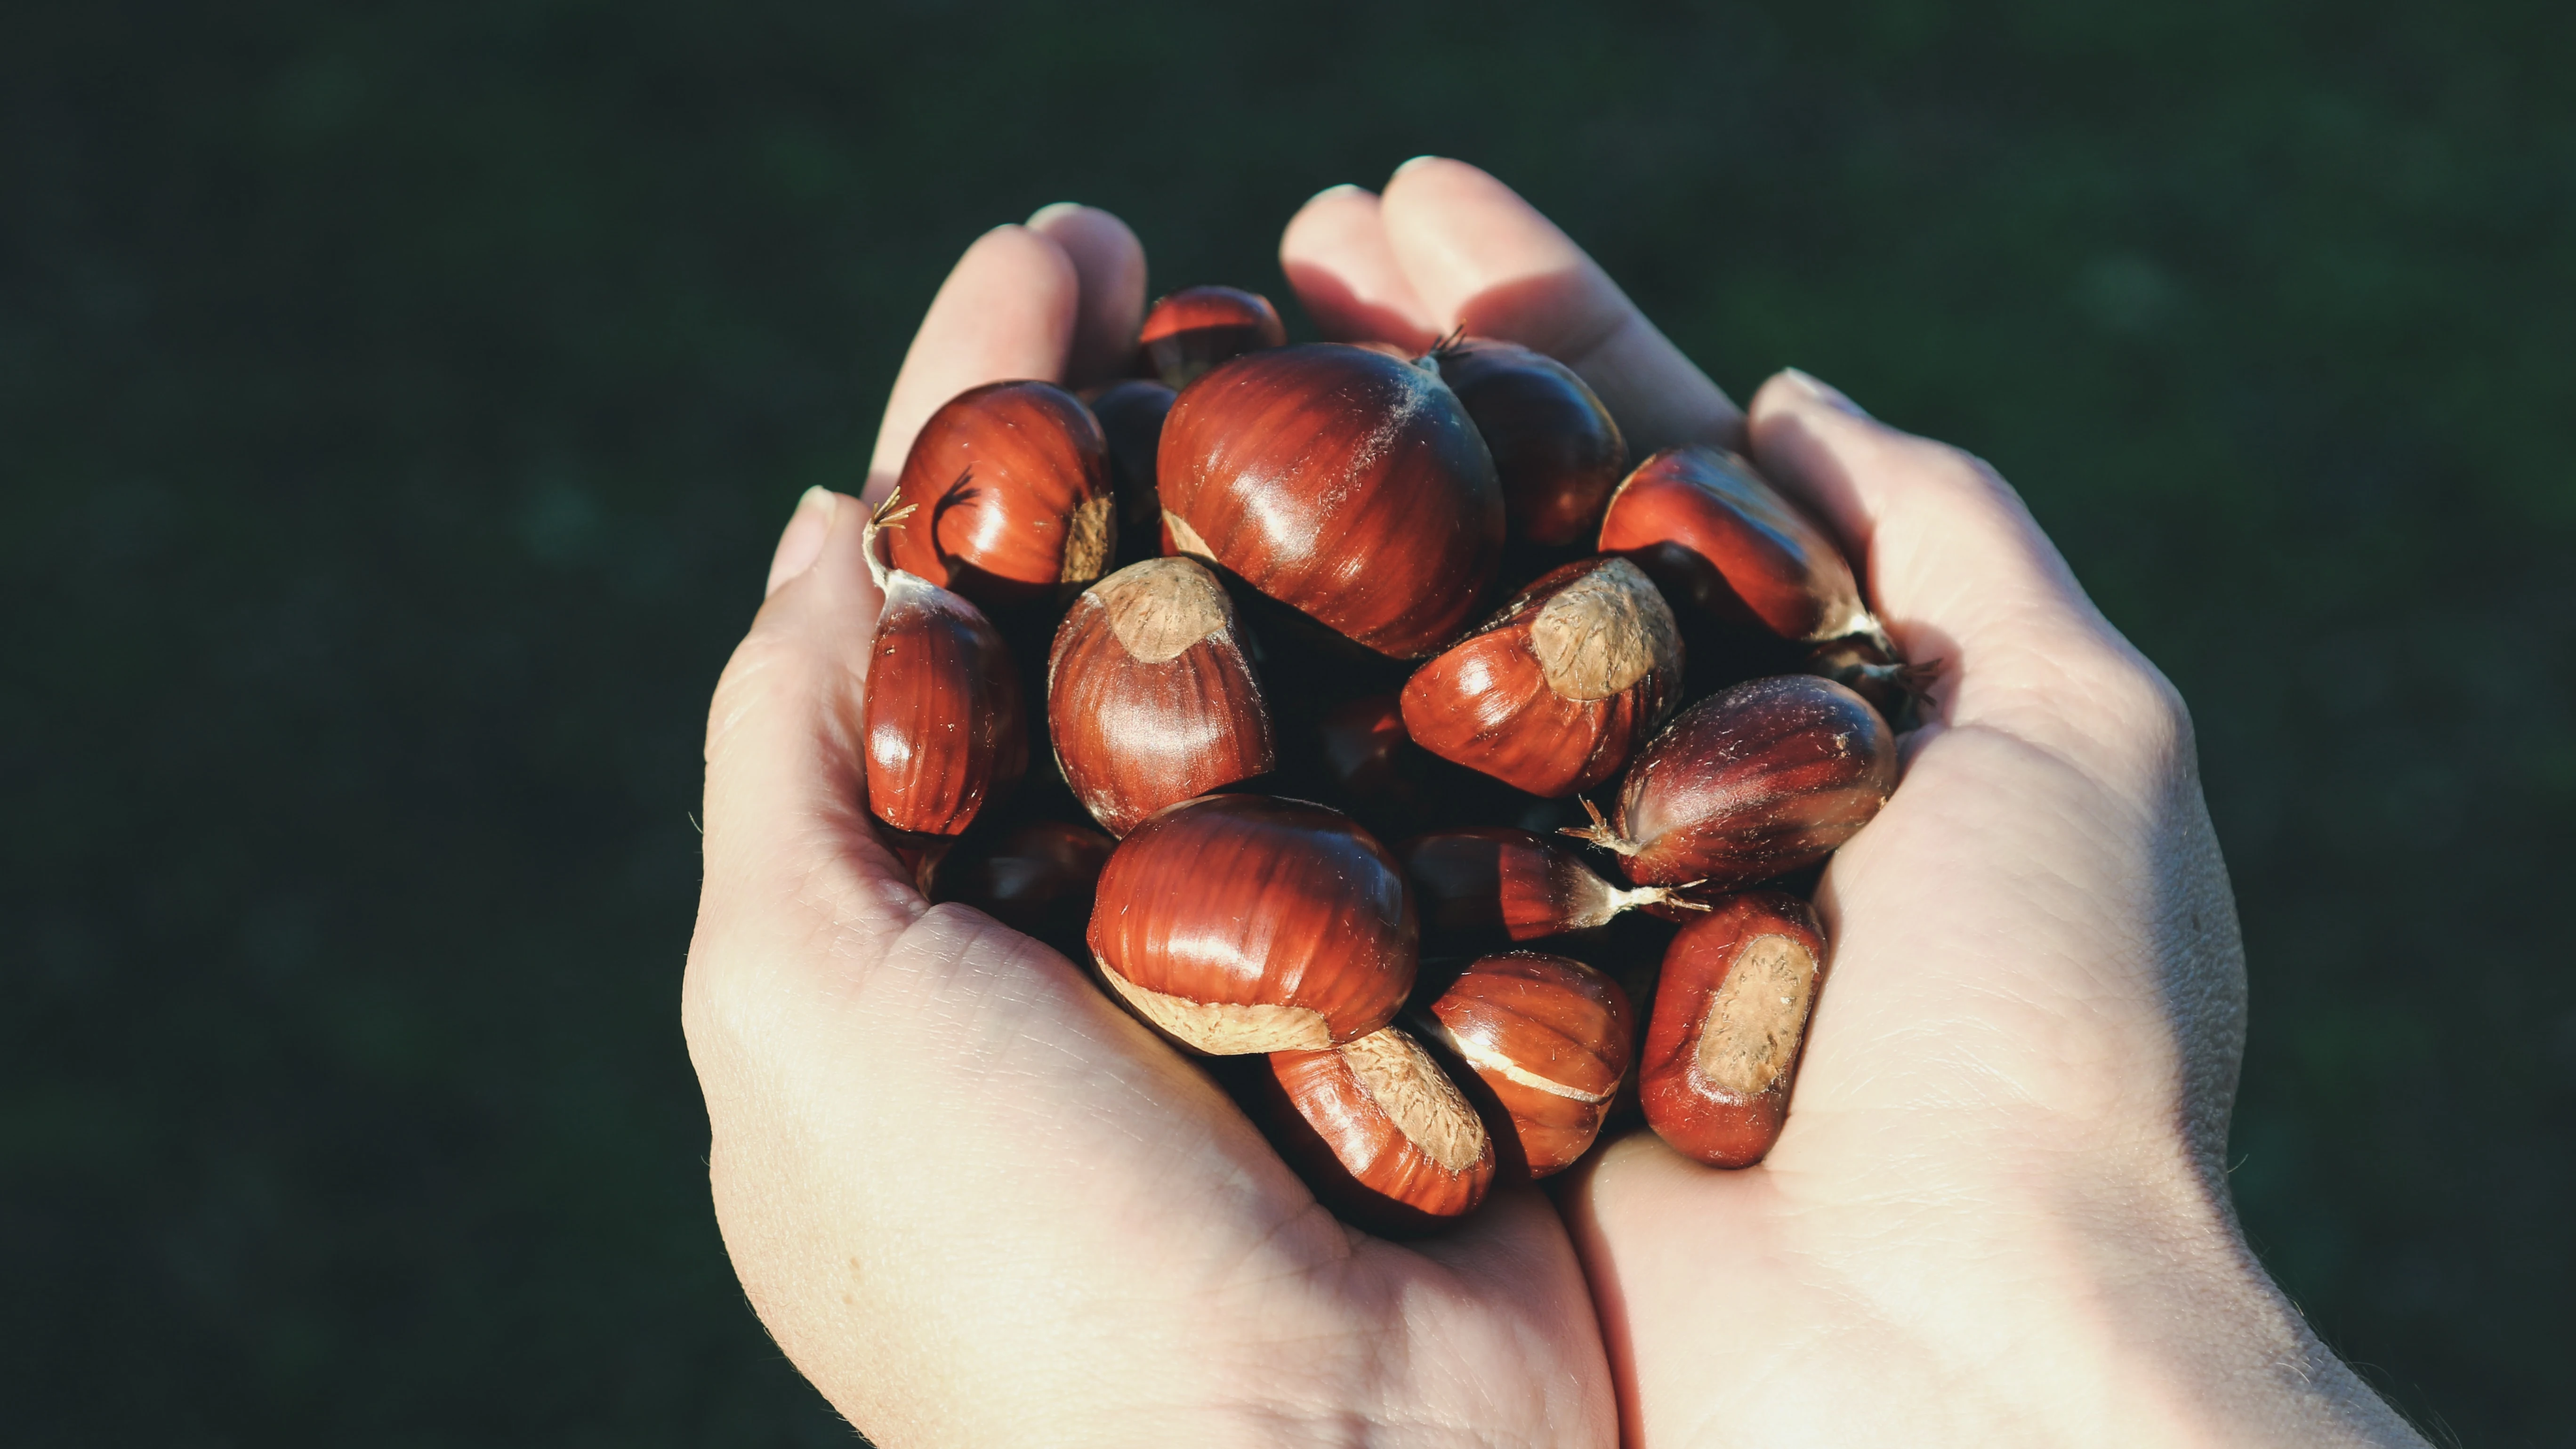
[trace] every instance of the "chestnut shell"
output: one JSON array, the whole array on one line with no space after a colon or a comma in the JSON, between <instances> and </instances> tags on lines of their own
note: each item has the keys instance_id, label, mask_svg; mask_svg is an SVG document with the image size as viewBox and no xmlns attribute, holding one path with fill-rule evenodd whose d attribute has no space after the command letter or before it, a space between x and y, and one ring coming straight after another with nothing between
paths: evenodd
<instances>
[{"instance_id":1,"label":"chestnut shell","mask_svg":"<svg viewBox=\"0 0 2576 1449\"><path fill-rule=\"evenodd\" d=\"M1211 368L1244 354L1285 344L1285 328L1271 302L1260 294L1228 286L1206 285L1182 289L1157 300L1142 321L1138 338L1142 370L1174 389L1184 388Z\"/></svg>"},{"instance_id":2,"label":"chestnut shell","mask_svg":"<svg viewBox=\"0 0 2576 1449\"><path fill-rule=\"evenodd\" d=\"M1514 827L1488 826L1435 830L1399 843L1394 850L1414 891L1425 940L1436 950L1483 949L1506 942L1531 942L1598 930L1627 910L1647 905L1664 894L1660 889L1624 890L1600 875L1576 849L1550 837Z\"/></svg>"},{"instance_id":3,"label":"chestnut shell","mask_svg":"<svg viewBox=\"0 0 2576 1449\"><path fill-rule=\"evenodd\" d=\"M1756 891L1726 897L1710 914L1681 929L1667 949L1640 1061L1640 1099L1649 1125L1675 1149L1716 1167L1744 1167L1760 1161L1774 1144L1788 1114L1795 1076L1829 959L1821 924L1809 904L1780 892Z\"/></svg>"},{"instance_id":4,"label":"chestnut shell","mask_svg":"<svg viewBox=\"0 0 2576 1449\"><path fill-rule=\"evenodd\" d=\"M1016 670L1000 634L971 601L901 570L887 578L862 705L862 735L869 806L876 817L898 830L933 836L961 835L987 805L1007 795L1026 770L1027 728Z\"/></svg>"},{"instance_id":5,"label":"chestnut shell","mask_svg":"<svg viewBox=\"0 0 2576 1449\"><path fill-rule=\"evenodd\" d=\"M1442 345L1432 353L1443 379L1459 397L1493 456L1511 536L1550 548L1587 542L1598 529L1607 500L1627 469L1627 448L1615 421L1584 380L1558 360L1517 343L1472 337Z\"/></svg>"},{"instance_id":6,"label":"chestnut shell","mask_svg":"<svg viewBox=\"0 0 2576 1449\"><path fill-rule=\"evenodd\" d=\"M1477 631L1418 668L1401 693L1404 722L1411 738L1424 749L1534 795L1557 798L1591 788L1619 772L1637 742L1661 725L1681 696L1683 648L1677 624L1660 592L1625 558L1597 557L1563 565L1531 583Z\"/></svg>"},{"instance_id":7,"label":"chestnut shell","mask_svg":"<svg viewBox=\"0 0 2576 1449\"><path fill-rule=\"evenodd\" d=\"M1047 699L1050 737L1063 777L1086 809L1113 834L1122 835L1163 806L1271 771L1277 760L1272 725L1261 684L1243 647L1231 603L1213 573L1193 559L1157 558L1130 565L1096 584L1075 601L1057 630L1049 661Z\"/></svg>"},{"instance_id":8,"label":"chestnut shell","mask_svg":"<svg viewBox=\"0 0 2576 1449\"><path fill-rule=\"evenodd\" d=\"M1625 992L1610 978L1586 964L1561 956L1527 950L1483 956L1472 963L1428 1008L1445 1044L1479 1076L1508 1114L1531 1177L1544 1177L1573 1164L1592 1144L1632 1059L1636 1024Z\"/></svg>"},{"instance_id":9,"label":"chestnut shell","mask_svg":"<svg viewBox=\"0 0 2576 1449\"><path fill-rule=\"evenodd\" d=\"M1439 1061L1401 1028L1388 1027L1337 1049L1273 1052L1254 1091L1272 1142L1323 1202L1348 1221L1386 1234L1412 1234L1435 1230L1477 1208L1497 1175L1498 1157L1491 1131Z\"/></svg>"},{"instance_id":10,"label":"chestnut shell","mask_svg":"<svg viewBox=\"0 0 2576 1449\"><path fill-rule=\"evenodd\" d=\"M1156 996L1216 1008L1257 1008L1254 1012L1176 1012L1119 992L1138 1014L1199 1050L1222 1054L1342 1044L1388 1024L1411 989L1418 965L1419 927L1401 872L1386 848L1344 815L1307 802L1244 794L1219 794L1175 804L1148 818L1122 841L1102 873L1087 934L1090 948L1104 970Z\"/></svg>"},{"instance_id":11,"label":"chestnut shell","mask_svg":"<svg viewBox=\"0 0 2576 1449\"><path fill-rule=\"evenodd\" d=\"M934 413L917 436L898 480L898 496L917 506L911 518L887 531L889 564L965 595L987 610L1008 609L1056 596L1060 586L1087 584L1106 570L1112 556L1115 522L1106 439L1095 416L1072 394L1048 382L1021 380L986 384L963 392Z\"/></svg>"},{"instance_id":12,"label":"chestnut shell","mask_svg":"<svg viewBox=\"0 0 2576 1449\"><path fill-rule=\"evenodd\" d=\"M1456 396L1430 371L1366 349L1336 344L1311 344L1252 353L1210 372L1181 393L1165 422L1156 478L1174 548L1210 558L1258 590L1373 651L1396 658L1426 657L1453 639L1474 615L1495 571L1504 536L1503 506L1490 455Z\"/></svg>"},{"instance_id":13,"label":"chestnut shell","mask_svg":"<svg viewBox=\"0 0 2576 1449\"><path fill-rule=\"evenodd\" d=\"M1718 447L1688 445L1659 451L1639 465L1611 496L1601 523L1598 548L1630 556L1678 605L1686 603L1718 620L1758 626L1789 641L1814 642L1879 628L1864 605L1851 566L1824 528L1768 482L1743 457Z\"/></svg>"},{"instance_id":14,"label":"chestnut shell","mask_svg":"<svg viewBox=\"0 0 2576 1449\"><path fill-rule=\"evenodd\" d=\"M1669 886L1704 880L1717 891L1785 874L1817 863L1868 824L1896 786L1897 756L1891 728L1866 701L1846 687L1812 675L1786 675L1748 681L1692 705L1639 753L1622 781L1612 831L1591 836L1624 856L1624 871L1636 883Z\"/></svg>"}]
</instances>

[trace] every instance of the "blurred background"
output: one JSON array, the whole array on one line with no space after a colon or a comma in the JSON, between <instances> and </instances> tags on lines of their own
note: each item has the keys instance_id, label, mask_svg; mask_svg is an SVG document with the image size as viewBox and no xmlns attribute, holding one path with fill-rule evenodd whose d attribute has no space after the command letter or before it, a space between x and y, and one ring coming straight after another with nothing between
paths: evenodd
<instances>
[{"instance_id":1,"label":"blurred background","mask_svg":"<svg viewBox=\"0 0 2576 1449\"><path fill-rule=\"evenodd\" d=\"M2576 1445L2566 1394L2576 1181L2576 984L2566 878L2576 859L2576 359L2576 13L2561 3L1802 4L1189 7L544 0L166 5L38 0L0 22L0 1388L14 1444L827 1445L849 1436L763 1335L728 1271L704 1192L705 1125L675 1017L695 890L701 711L801 489L858 486L882 395L931 290L976 233L1064 197L1114 207L1146 240L1157 290L1222 279L1281 296L1276 229L1311 192L1435 151L1480 162L1556 216L1737 396L1787 362L1834 380L1881 416L1977 450L2019 484L2100 602L2189 696L2253 961L2253 1032L2230 1162L2252 1239L2325 1336L2439 1438L2481 1445Z\"/></svg>"}]
</instances>

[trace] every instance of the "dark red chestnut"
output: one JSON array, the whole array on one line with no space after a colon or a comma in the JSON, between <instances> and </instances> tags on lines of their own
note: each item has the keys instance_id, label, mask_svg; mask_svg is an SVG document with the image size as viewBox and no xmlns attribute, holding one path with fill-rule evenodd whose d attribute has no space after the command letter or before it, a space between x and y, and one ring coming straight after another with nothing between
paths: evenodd
<instances>
[{"instance_id":1,"label":"dark red chestnut","mask_svg":"<svg viewBox=\"0 0 2576 1449\"><path fill-rule=\"evenodd\" d=\"M1110 560L1115 521L1106 440L1091 412L1066 390L1042 381L1007 381L971 388L935 411L917 436L900 475L898 490L920 506L920 515L892 538L891 565L965 595L987 610L1009 608L1054 596L1062 584L1086 584L1100 576Z\"/></svg>"},{"instance_id":2,"label":"dark red chestnut","mask_svg":"<svg viewBox=\"0 0 2576 1449\"><path fill-rule=\"evenodd\" d=\"M928 871L924 894L933 901L962 903L979 909L1005 924L1071 953L1078 951L1092 906L1095 884L1116 842L1096 829L1068 822L1038 819L1013 826L986 840L970 841Z\"/></svg>"},{"instance_id":3,"label":"dark red chestnut","mask_svg":"<svg viewBox=\"0 0 2576 1449\"><path fill-rule=\"evenodd\" d=\"M1275 1052L1268 1059L1271 1081L1264 1093L1272 1140L1324 1203L1355 1223L1384 1232L1423 1232L1468 1214L1484 1199L1497 1170L1494 1142L1478 1114L1430 1053L1398 1027L1386 1027L1332 1050Z\"/></svg>"},{"instance_id":4,"label":"dark red chestnut","mask_svg":"<svg viewBox=\"0 0 2576 1449\"><path fill-rule=\"evenodd\" d=\"M1284 345L1285 329L1273 305L1259 294L1226 286L1197 286L1178 291L1158 300L1149 310L1140 329L1139 344L1144 370L1175 390L1183 388L1217 365L1251 352Z\"/></svg>"},{"instance_id":5,"label":"dark red chestnut","mask_svg":"<svg viewBox=\"0 0 2576 1449\"><path fill-rule=\"evenodd\" d=\"M1264 593L1372 650L1396 658L1422 658L1445 646L1473 616L1493 574L1503 541L1503 509L1489 454L1457 399L1433 372L1356 346L1316 344L1256 352L1215 369L1180 395L1165 423L1156 476L1174 549L1213 560Z\"/></svg>"},{"instance_id":6,"label":"dark red chestnut","mask_svg":"<svg viewBox=\"0 0 2576 1449\"><path fill-rule=\"evenodd\" d=\"M1157 380L1131 379L1109 385L1086 399L1102 429L1106 442L1118 524L1117 557L1144 558L1160 553L1161 508L1155 482L1155 468L1162 426L1176 394Z\"/></svg>"},{"instance_id":7,"label":"dark red chestnut","mask_svg":"<svg viewBox=\"0 0 2576 1449\"><path fill-rule=\"evenodd\" d=\"M1194 1049L1216 1055L1327 1048L1387 1026L1413 985L1418 959L1418 924L1399 869L1386 849L1346 817L1311 803L1250 795L1211 795L1174 805L1147 819L1122 841L1101 876L1087 939L1106 981L1140 1017Z\"/></svg>"},{"instance_id":8,"label":"dark red chestnut","mask_svg":"<svg viewBox=\"0 0 2576 1449\"><path fill-rule=\"evenodd\" d=\"M1475 961L1429 1007L1440 1040L1473 1069L1507 1112L1532 1178L1545 1177L1574 1163L1592 1144L1631 1060L1634 1024L1626 994L1602 972L1565 957L1524 951L1485 956Z\"/></svg>"},{"instance_id":9,"label":"dark red chestnut","mask_svg":"<svg viewBox=\"0 0 2576 1449\"><path fill-rule=\"evenodd\" d=\"M1608 497L1627 470L1627 450L1616 423L1587 384L1569 368L1551 357L1514 343L1470 337L1445 341L1432 353L1442 377L1463 404L1492 453L1511 535L1547 547L1587 542L1599 527Z\"/></svg>"},{"instance_id":10,"label":"dark red chestnut","mask_svg":"<svg viewBox=\"0 0 2576 1449\"><path fill-rule=\"evenodd\" d=\"M1667 949L1640 1063L1640 1095L1647 1122L1673 1148L1710 1165L1735 1168L1759 1162L1777 1139L1785 1118L1813 1004L1826 972L1827 950L1820 924L1807 903L1776 892L1751 892L1722 899L1712 913L1683 928Z\"/></svg>"},{"instance_id":11,"label":"dark red chestnut","mask_svg":"<svg viewBox=\"0 0 2576 1449\"><path fill-rule=\"evenodd\" d=\"M872 519L866 549L883 595L865 688L862 729L869 805L876 817L898 830L933 836L960 835L984 807L1008 794L1026 769L1026 723L1014 665L997 630L970 601L902 569L887 569L877 555L884 530L901 527L910 508L897 506L899 488Z\"/></svg>"},{"instance_id":12,"label":"dark red chestnut","mask_svg":"<svg viewBox=\"0 0 2576 1449\"><path fill-rule=\"evenodd\" d=\"M1703 908L1661 885L1623 889L1602 878L1574 849L1537 833L1508 827L1475 827L1430 832L1399 844L1395 853L1413 887L1424 936L1435 948L1472 949L1500 941L1527 942L1597 930L1628 910L1660 904L1695 911Z\"/></svg>"},{"instance_id":13,"label":"dark red chestnut","mask_svg":"<svg viewBox=\"0 0 2576 1449\"><path fill-rule=\"evenodd\" d=\"M1883 630L1864 605L1850 565L1824 529L1759 475L1744 458L1722 449L1694 444L1660 451L1638 466L1612 495L1601 525L1599 549L1632 557L1673 598L1726 622L1758 626L1787 640L1813 643L1859 633L1884 641Z\"/></svg>"},{"instance_id":14,"label":"dark red chestnut","mask_svg":"<svg viewBox=\"0 0 2576 1449\"><path fill-rule=\"evenodd\" d=\"M1750 680L1688 707L1638 754L1621 784L1614 820L1572 833L1617 852L1632 882L1673 886L1703 880L1721 890L1797 870L1820 861L1856 833L1875 815L1896 784L1897 759L1890 727L1864 700L1842 685L1804 674Z\"/></svg>"},{"instance_id":15,"label":"dark red chestnut","mask_svg":"<svg viewBox=\"0 0 2576 1449\"><path fill-rule=\"evenodd\" d=\"M1598 557L1565 565L1537 579L1473 634L1417 669L1402 693L1403 720L1412 739L1428 751L1536 795L1555 798L1593 787L1620 770L1635 742L1659 727L1680 696L1682 643L1670 608L1647 577L1624 558Z\"/></svg>"},{"instance_id":16,"label":"dark red chestnut","mask_svg":"<svg viewBox=\"0 0 2576 1449\"><path fill-rule=\"evenodd\" d=\"M1271 719L1260 683L1245 653L1230 600L1212 571L1189 558L1156 558L1125 567L1089 589L1074 603L1056 632L1048 673L1048 718L1057 762L1074 794L1104 827L1121 836L1161 807L1270 771L1276 761Z\"/></svg>"}]
</instances>

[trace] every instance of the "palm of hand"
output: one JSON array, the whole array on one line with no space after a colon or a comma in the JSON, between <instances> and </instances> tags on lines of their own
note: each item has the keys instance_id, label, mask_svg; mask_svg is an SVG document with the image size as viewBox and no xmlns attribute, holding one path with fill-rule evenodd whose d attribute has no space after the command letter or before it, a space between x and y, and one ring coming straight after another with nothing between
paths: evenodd
<instances>
[{"instance_id":1,"label":"palm of hand","mask_svg":"<svg viewBox=\"0 0 2576 1449\"><path fill-rule=\"evenodd\" d=\"M1326 334L1422 344L1454 322L1570 360L1617 413L1636 453L1690 439L1742 442L1840 529L1907 652L1949 660L1939 723L1917 734L1896 799L1830 868L1818 899L1836 946L1790 1129L1764 1166L1729 1175L1684 1162L1638 1133L1571 1174L1558 1207L1521 1188L1445 1239L1399 1246L1345 1230L1319 1209L1222 1093L1108 1002L1062 957L961 907L926 910L868 829L852 744L873 609L854 502L810 498L782 541L769 604L720 685L710 729L706 893L687 983L688 1032L714 1121L713 1185L729 1249L757 1308L801 1369L882 1442L1479 1442L1732 1442L1990 1439L2004 1412L2066 1427L2121 1396L2050 1405L2014 1356L2067 1363L2104 1348L2110 1318L2053 1311L2137 1288L2130 1241L2192 1292L2249 1293L2212 1168L2233 1083L2243 998L2233 916L2172 691L2092 611L2009 491L1965 457L1866 422L1827 390L1775 379L1746 421L1553 227L1480 172L1445 162L1401 173L1385 197L1328 191L1297 216L1282 251L1292 283ZM1144 278L1132 237L1102 213L1054 208L977 243L934 303L890 403L875 469L881 491L924 416L955 391L992 377L1081 375L1133 334ZM2299 1335L2278 1324L2259 1349L2295 1358Z\"/></svg>"}]
</instances>

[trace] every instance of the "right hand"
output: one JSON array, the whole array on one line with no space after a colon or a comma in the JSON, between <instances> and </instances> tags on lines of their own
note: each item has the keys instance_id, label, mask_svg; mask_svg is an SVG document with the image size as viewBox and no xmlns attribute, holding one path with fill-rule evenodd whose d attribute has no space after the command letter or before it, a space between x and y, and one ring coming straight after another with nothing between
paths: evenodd
<instances>
[{"instance_id":1,"label":"right hand","mask_svg":"<svg viewBox=\"0 0 2576 1449\"><path fill-rule=\"evenodd\" d=\"M1559 230L1490 176L1458 162L1426 159L1400 170L1381 197L1343 187L1314 198L1287 228L1282 263L1327 336L1420 345L1454 327L1532 345L1585 375L1629 436L1633 458L1684 441L1736 446L1839 533L1881 616L1910 658L1945 661L1929 723L1906 738L1904 782L1883 812L1831 862L1816 895L1833 949L1787 1127L1765 1163L1729 1173L1684 1160L1643 1129L1599 1152L1560 1192L1611 1355L1626 1442L1648 1444L2422 1443L2321 1344L2253 1259L2229 1207L2221 1156L2244 1037L2245 971L2231 894L2197 778L2190 723L2177 692L2095 609L2013 491L1976 458L1883 425L1803 374L1775 376L1743 416Z\"/></svg>"}]
</instances>

